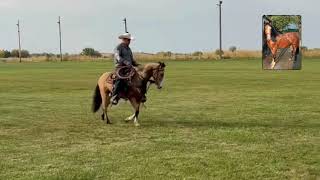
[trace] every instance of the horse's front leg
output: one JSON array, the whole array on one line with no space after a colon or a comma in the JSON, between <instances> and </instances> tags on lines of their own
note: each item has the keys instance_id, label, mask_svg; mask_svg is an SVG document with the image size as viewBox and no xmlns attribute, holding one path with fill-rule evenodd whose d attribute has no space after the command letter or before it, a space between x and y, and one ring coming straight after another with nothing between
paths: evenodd
<instances>
[{"instance_id":1,"label":"horse's front leg","mask_svg":"<svg viewBox=\"0 0 320 180\"><path fill-rule=\"evenodd\" d=\"M272 60L271 65L271 69L275 69L274 68L276 64L275 59L276 59L276 55L274 54L272 54Z\"/></svg>"},{"instance_id":2,"label":"horse's front leg","mask_svg":"<svg viewBox=\"0 0 320 180\"><path fill-rule=\"evenodd\" d=\"M132 114L132 118L134 121L134 125L136 126L140 126L140 125L138 121L139 114L140 102L138 102L135 98L131 98L129 99L131 103L131 104L133 107L135 112L133 116Z\"/></svg>"},{"instance_id":3,"label":"horse's front leg","mask_svg":"<svg viewBox=\"0 0 320 180\"><path fill-rule=\"evenodd\" d=\"M271 69L275 69L274 68L276 64L276 58L277 48L275 47L271 49L272 56Z\"/></svg>"},{"instance_id":4,"label":"horse's front leg","mask_svg":"<svg viewBox=\"0 0 320 180\"><path fill-rule=\"evenodd\" d=\"M104 88L102 92L101 90L102 94L101 92L102 104L102 110L103 112L101 116L102 120L105 121L105 119L107 124L112 124L108 116L108 107L110 104L110 97L108 93L108 91L104 91Z\"/></svg>"},{"instance_id":5,"label":"horse's front leg","mask_svg":"<svg viewBox=\"0 0 320 180\"><path fill-rule=\"evenodd\" d=\"M108 116L108 108L110 104L110 99L112 98L108 95L110 94L106 94L106 100L104 108L103 108L105 116L106 122L108 124L112 124L112 123Z\"/></svg>"},{"instance_id":6,"label":"horse's front leg","mask_svg":"<svg viewBox=\"0 0 320 180\"><path fill-rule=\"evenodd\" d=\"M128 122L133 120L135 116L135 112L134 114L126 118L125 121Z\"/></svg>"}]
</instances>

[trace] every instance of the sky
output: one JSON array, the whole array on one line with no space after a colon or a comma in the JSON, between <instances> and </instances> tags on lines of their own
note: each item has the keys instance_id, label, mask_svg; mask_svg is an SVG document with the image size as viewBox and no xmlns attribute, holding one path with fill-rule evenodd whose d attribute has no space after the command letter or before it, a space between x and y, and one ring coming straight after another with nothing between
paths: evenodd
<instances>
[{"instance_id":1,"label":"sky","mask_svg":"<svg viewBox=\"0 0 320 180\"><path fill-rule=\"evenodd\" d=\"M136 39L131 46L133 51L154 53L161 51L169 51L185 53L197 51L211 51L219 48L219 14L216 0L0 0L0 49L14 49L18 47L17 28L16 23L19 18L21 25L22 48L34 53L46 52L59 53L58 16L62 17L62 47L64 53L79 53L83 48L91 47L103 52L112 52L114 48L119 42L117 36L124 32L123 18L128 17L128 30ZM261 28L262 14L289 14L302 15L302 43L309 48L320 47L320 25L319 21L320 15L320 0L224 0L222 6L223 49L227 49L231 46L235 46L239 49L248 49L257 50L261 49Z\"/></svg>"}]
</instances>

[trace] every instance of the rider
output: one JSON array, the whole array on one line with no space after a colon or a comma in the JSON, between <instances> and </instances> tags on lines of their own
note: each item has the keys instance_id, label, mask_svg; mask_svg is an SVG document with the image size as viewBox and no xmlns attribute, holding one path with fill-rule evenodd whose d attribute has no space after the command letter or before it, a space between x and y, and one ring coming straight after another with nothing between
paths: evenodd
<instances>
[{"instance_id":1,"label":"rider","mask_svg":"<svg viewBox=\"0 0 320 180\"><path fill-rule=\"evenodd\" d=\"M135 67L139 65L134 59L133 54L129 46L131 42L131 40L134 40L130 33L126 33L121 35L120 34L119 38L122 42L115 48L114 53L114 58L115 66L116 70L121 67L126 66L135 66ZM121 79L117 78L115 82L112 94L113 98L112 99L112 104L114 105L118 104L119 98L120 100L119 93L122 90L123 86L126 86L126 81ZM143 101L145 101L145 97L143 94Z\"/></svg>"}]
</instances>

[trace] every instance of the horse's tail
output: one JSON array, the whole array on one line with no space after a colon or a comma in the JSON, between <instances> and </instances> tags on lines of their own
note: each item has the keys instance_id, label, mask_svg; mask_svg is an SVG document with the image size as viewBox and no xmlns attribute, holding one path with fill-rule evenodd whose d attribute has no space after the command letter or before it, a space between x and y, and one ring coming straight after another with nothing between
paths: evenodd
<instances>
[{"instance_id":1,"label":"horse's tail","mask_svg":"<svg viewBox=\"0 0 320 180\"><path fill-rule=\"evenodd\" d=\"M98 111L101 105L102 101L102 100L100 92L99 85L97 85L95 89L95 90L93 98L92 110L94 113Z\"/></svg>"},{"instance_id":2,"label":"horse's tail","mask_svg":"<svg viewBox=\"0 0 320 180\"><path fill-rule=\"evenodd\" d=\"M296 51L296 55L298 55L300 52L300 48L302 47L298 46Z\"/></svg>"}]
</instances>

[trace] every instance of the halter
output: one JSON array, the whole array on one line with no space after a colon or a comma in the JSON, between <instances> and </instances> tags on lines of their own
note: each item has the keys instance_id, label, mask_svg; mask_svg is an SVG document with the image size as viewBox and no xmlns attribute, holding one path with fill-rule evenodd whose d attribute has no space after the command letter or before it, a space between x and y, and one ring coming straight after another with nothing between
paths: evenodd
<instances>
[{"instance_id":1,"label":"halter","mask_svg":"<svg viewBox=\"0 0 320 180\"><path fill-rule=\"evenodd\" d=\"M158 79L159 73L160 72L164 72L164 68L161 68L160 64L159 67L154 69L153 68L153 72L152 76L154 80L150 80L149 78L148 82L150 83L147 87L147 91L148 91L151 85L151 84L155 84L156 82L157 77Z\"/></svg>"},{"instance_id":2,"label":"halter","mask_svg":"<svg viewBox=\"0 0 320 180\"><path fill-rule=\"evenodd\" d=\"M159 75L160 72L164 72L164 68L163 67L162 69L160 64L159 67L155 69L153 69L153 73L152 77L154 78L154 84L157 79L158 79ZM151 81L150 79L149 82Z\"/></svg>"}]
</instances>

